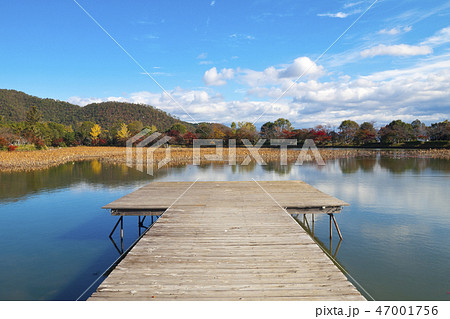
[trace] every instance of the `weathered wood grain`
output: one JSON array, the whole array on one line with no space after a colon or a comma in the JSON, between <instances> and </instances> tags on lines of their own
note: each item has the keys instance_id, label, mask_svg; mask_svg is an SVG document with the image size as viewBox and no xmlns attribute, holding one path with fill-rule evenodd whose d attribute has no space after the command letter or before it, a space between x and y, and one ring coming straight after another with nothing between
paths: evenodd
<instances>
[{"instance_id":1,"label":"weathered wood grain","mask_svg":"<svg viewBox=\"0 0 450 319\"><path fill-rule=\"evenodd\" d=\"M256 182L196 182L182 197L178 198L192 183L180 182L152 183L105 206L110 209L142 209L152 213L154 208L169 207L153 226L102 283L88 300L366 300L292 217L275 202L284 207L308 208L339 207L349 204L320 192L308 184L298 181L278 182L258 182L273 198L267 195Z\"/></svg>"}]
</instances>

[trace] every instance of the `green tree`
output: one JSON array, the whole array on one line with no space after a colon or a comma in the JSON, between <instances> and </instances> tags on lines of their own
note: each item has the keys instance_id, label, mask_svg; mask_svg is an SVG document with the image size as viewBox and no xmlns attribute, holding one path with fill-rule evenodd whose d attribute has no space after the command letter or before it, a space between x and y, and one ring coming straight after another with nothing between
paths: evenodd
<instances>
[{"instance_id":1,"label":"green tree","mask_svg":"<svg viewBox=\"0 0 450 319\"><path fill-rule=\"evenodd\" d=\"M31 107L26 114L25 122L26 126L25 130L27 135L31 135L30 137L31 139L35 137L39 136L39 132L37 128L37 125L40 121L42 117L42 113L38 110L36 106L31 106Z\"/></svg>"},{"instance_id":2,"label":"green tree","mask_svg":"<svg viewBox=\"0 0 450 319\"><path fill-rule=\"evenodd\" d=\"M86 146L89 142L90 138L90 133L92 128L96 124L90 121L85 121L83 122L78 124L78 126L76 132L77 139L80 144L85 144Z\"/></svg>"},{"instance_id":3,"label":"green tree","mask_svg":"<svg viewBox=\"0 0 450 319\"><path fill-rule=\"evenodd\" d=\"M428 128L430 140L436 141L439 140L450 140L450 121L446 120L438 123L434 123Z\"/></svg>"},{"instance_id":4,"label":"green tree","mask_svg":"<svg viewBox=\"0 0 450 319\"><path fill-rule=\"evenodd\" d=\"M199 138L204 139L213 138L213 131L211 125L207 123L200 123L197 127L195 133L197 133L199 137Z\"/></svg>"},{"instance_id":5,"label":"green tree","mask_svg":"<svg viewBox=\"0 0 450 319\"><path fill-rule=\"evenodd\" d=\"M355 121L350 120L346 120L342 122L338 128L340 132L339 132L341 140L345 143L348 144L353 143L357 130L358 132L359 126Z\"/></svg>"},{"instance_id":6,"label":"green tree","mask_svg":"<svg viewBox=\"0 0 450 319\"><path fill-rule=\"evenodd\" d=\"M42 113L38 110L36 106L31 106L31 107L28 112L27 112L25 121L28 126L32 126L37 124L42 118Z\"/></svg>"},{"instance_id":7,"label":"green tree","mask_svg":"<svg viewBox=\"0 0 450 319\"><path fill-rule=\"evenodd\" d=\"M381 128L379 132L380 140L384 143L397 143L415 140L415 137L412 125L404 122L400 120L395 120L390 123L386 126Z\"/></svg>"},{"instance_id":8,"label":"green tree","mask_svg":"<svg viewBox=\"0 0 450 319\"><path fill-rule=\"evenodd\" d=\"M277 133L274 123L269 121L269 122L264 123L261 127L261 134L263 138L268 139L272 139L276 137L276 133Z\"/></svg>"},{"instance_id":9,"label":"green tree","mask_svg":"<svg viewBox=\"0 0 450 319\"><path fill-rule=\"evenodd\" d=\"M231 130L233 134L235 134L237 129L237 126L235 122L232 122L231 125Z\"/></svg>"}]
</instances>

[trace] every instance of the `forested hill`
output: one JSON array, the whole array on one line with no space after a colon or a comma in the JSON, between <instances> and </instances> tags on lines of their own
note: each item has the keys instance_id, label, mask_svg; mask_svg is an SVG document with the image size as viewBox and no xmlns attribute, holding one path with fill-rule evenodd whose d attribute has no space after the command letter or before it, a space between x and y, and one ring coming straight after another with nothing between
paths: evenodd
<instances>
[{"instance_id":1,"label":"forested hill","mask_svg":"<svg viewBox=\"0 0 450 319\"><path fill-rule=\"evenodd\" d=\"M188 129L193 129L192 125L175 118L169 114L163 111L147 105L118 102L107 102L90 104L83 107L66 102L52 99L44 99L26 94L20 91L12 90L0 89L0 116L3 116L5 120L16 121L24 121L27 113L31 106L36 106L43 116L42 120L55 122L67 125L71 125L85 121L91 121L105 127L109 127L118 122L128 123L139 120L145 125L155 125L158 130L164 131L171 127L174 123L183 123Z\"/></svg>"}]
</instances>

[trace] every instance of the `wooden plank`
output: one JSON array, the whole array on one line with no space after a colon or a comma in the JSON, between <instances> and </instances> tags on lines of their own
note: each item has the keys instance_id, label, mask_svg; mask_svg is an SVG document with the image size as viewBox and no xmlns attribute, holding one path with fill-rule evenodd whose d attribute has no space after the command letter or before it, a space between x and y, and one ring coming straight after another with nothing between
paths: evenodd
<instances>
[{"instance_id":1,"label":"wooden plank","mask_svg":"<svg viewBox=\"0 0 450 319\"><path fill-rule=\"evenodd\" d=\"M298 181L282 182L258 182L273 198L267 195L256 182L199 182L195 183L175 182L152 183L105 206L110 209L123 209L135 213L141 211L152 212L165 206L169 207L153 226L102 283L89 300L366 300L291 216L273 200L280 201L281 205L310 208L340 207L348 204L318 191L308 184ZM182 197L177 198L192 186Z\"/></svg>"}]
</instances>

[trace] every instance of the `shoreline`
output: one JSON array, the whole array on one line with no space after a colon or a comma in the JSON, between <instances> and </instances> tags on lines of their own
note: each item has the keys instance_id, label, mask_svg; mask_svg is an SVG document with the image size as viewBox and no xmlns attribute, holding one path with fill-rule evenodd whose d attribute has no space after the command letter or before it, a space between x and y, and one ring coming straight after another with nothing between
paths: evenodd
<instances>
[{"instance_id":1,"label":"shoreline","mask_svg":"<svg viewBox=\"0 0 450 319\"><path fill-rule=\"evenodd\" d=\"M18 151L12 152L0 151L0 172L25 171L30 171L49 168L70 162L90 160L99 160L107 163L120 164L126 164L126 147L101 147L79 146L77 147L71 147L55 149L28 151ZM335 149L319 148L319 151L324 161L342 158L367 157L373 157L377 155L393 158L429 158L450 159L450 150L444 149L432 149L428 150L418 149L401 149L385 150L363 149ZM170 166L182 164L192 164L194 157L193 148L171 147L171 157ZM280 148L259 148L258 153L263 161L268 162L280 161ZM223 160L217 161L208 160L206 157L216 154L216 148L201 148L201 163L209 162L228 163L228 148L223 148ZM239 164L249 155L254 160L247 148L236 148L236 163ZM287 149L287 162L292 163L296 161L301 151L300 149ZM154 151L154 158L155 164L164 159L166 149L162 148ZM136 155L133 151L133 160L135 163ZM312 161L315 159L312 158L305 161Z\"/></svg>"}]
</instances>

